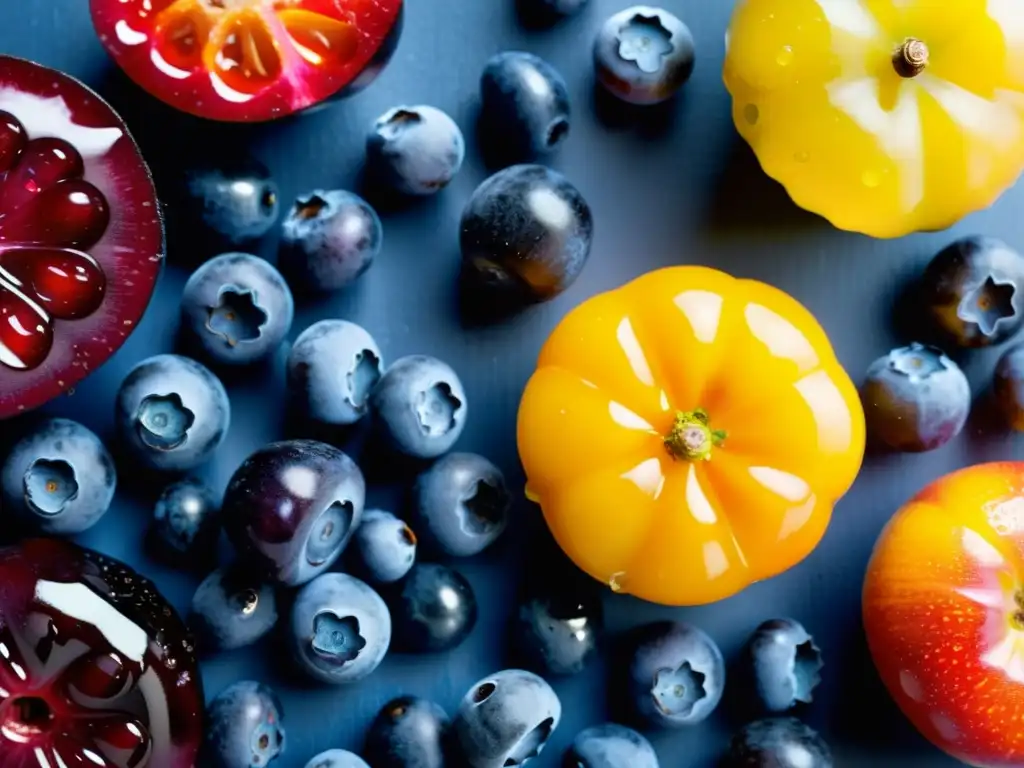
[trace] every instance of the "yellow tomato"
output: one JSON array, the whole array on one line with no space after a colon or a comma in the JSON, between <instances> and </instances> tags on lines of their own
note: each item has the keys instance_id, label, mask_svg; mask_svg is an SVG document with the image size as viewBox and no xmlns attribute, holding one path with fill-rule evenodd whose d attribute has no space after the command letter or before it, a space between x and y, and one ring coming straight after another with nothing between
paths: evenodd
<instances>
[{"instance_id":1,"label":"yellow tomato","mask_svg":"<svg viewBox=\"0 0 1024 768\"><path fill-rule=\"evenodd\" d=\"M797 204L830 220L835 226L879 237L895 237L915 231L945 229L967 214L990 205L1022 172L1024 155L1024 4L1011 0L740 0L728 32L724 79L733 97L733 117L740 134L751 144L765 171L784 185Z\"/></svg>"}]
</instances>

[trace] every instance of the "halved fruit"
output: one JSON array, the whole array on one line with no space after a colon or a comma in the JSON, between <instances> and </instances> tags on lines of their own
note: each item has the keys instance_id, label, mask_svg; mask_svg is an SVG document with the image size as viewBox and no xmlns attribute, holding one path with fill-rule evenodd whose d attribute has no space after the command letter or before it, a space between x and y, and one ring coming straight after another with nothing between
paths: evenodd
<instances>
[{"instance_id":1,"label":"halved fruit","mask_svg":"<svg viewBox=\"0 0 1024 768\"><path fill-rule=\"evenodd\" d=\"M240 122L266 121L294 113L367 85L387 63L400 35L403 0L90 0L93 22L104 46L126 73L149 93L182 111L213 120Z\"/></svg>"}]
</instances>

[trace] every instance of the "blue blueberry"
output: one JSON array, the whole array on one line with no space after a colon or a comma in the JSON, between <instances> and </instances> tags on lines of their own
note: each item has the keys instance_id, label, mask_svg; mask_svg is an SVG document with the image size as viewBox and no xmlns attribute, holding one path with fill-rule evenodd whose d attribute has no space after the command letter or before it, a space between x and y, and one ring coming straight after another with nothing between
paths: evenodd
<instances>
[{"instance_id":1,"label":"blue blueberry","mask_svg":"<svg viewBox=\"0 0 1024 768\"><path fill-rule=\"evenodd\" d=\"M961 432L970 413L971 393L968 380L958 365L937 348L913 343L908 346L895 349L873 362L869 368L861 392L869 435L893 449L908 452L923 452L941 447Z\"/></svg>"},{"instance_id":2,"label":"blue blueberry","mask_svg":"<svg viewBox=\"0 0 1024 768\"><path fill-rule=\"evenodd\" d=\"M291 649L301 669L319 681L332 684L354 683L370 675L379 665L388 651L392 632L391 616L382 598L365 583L347 574L328 573L317 577L299 591L293 608L288 635Z\"/></svg>"},{"instance_id":3,"label":"blue blueberry","mask_svg":"<svg viewBox=\"0 0 1024 768\"><path fill-rule=\"evenodd\" d=\"M511 498L501 470L483 456L467 453L451 453L440 459L418 477L413 491L412 522L424 542L436 551L453 556L463 557L477 554L493 543L506 528Z\"/></svg>"},{"instance_id":4,"label":"blue blueberry","mask_svg":"<svg viewBox=\"0 0 1024 768\"><path fill-rule=\"evenodd\" d=\"M353 541L356 571L371 581L382 584L395 582L407 574L415 562L417 547L417 539L412 530L402 521L389 512L378 510L366 510L360 525L355 533Z\"/></svg>"},{"instance_id":5,"label":"blue blueberry","mask_svg":"<svg viewBox=\"0 0 1024 768\"><path fill-rule=\"evenodd\" d=\"M277 221L279 206L278 189L265 166L251 157L225 159L221 153L215 166L206 165L187 171L185 178L188 211L197 218L223 243L237 245L249 243L265 235Z\"/></svg>"},{"instance_id":6,"label":"blue blueberry","mask_svg":"<svg viewBox=\"0 0 1024 768\"><path fill-rule=\"evenodd\" d=\"M185 567L203 567L214 560L221 529L218 499L207 485L197 479L187 478L172 484L165 488L156 502L148 533L148 542L157 555Z\"/></svg>"},{"instance_id":7,"label":"blue blueberry","mask_svg":"<svg viewBox=\"0 0 1024 768\"><path fill-rule=\"evenodd\" d=\"M1010 427L1024 432L1024 344L1018 344L1008 349L1001 357L995 370L993 387L996 403Z\"/></svg>"},{"instance_id":8,"label":"blue blueberry","mask_svg":"<svg viewBox=\"0 0 1024 768\"><path fill-rule=\"evenodd\" d=\"M499 768L524 765L540 754L561 719L561 704L556 694L547 682L533 673L520 670L505 670L481 679L466 694L452 723L455 749L471 768Z\"/></svg>"},{"instance_id":9,"label":"blue blueberry","mask_svg":"<svg viewBox=\"0 0 1024 768\"><path fill-rule=\"evenodd\" d=\"M300 412L313 421L332 426L345 426L357 422L367 413L371 392L383 375L383 359L380 349L370 334L360 326L344 320L324 320L309 326L295 341L287 360L287 381L291 399Z\"/></svg>"},{"instance_id":10,"label":"blue blueberry","mask_svg":"<svg viewBox=\"0 0 1024 768\"><path fill-rule=\"evenodd\" d=\"M382 248L383 235L382 224L376 212L366 201L351 192L339 190L317 190L298 198L283 222L281 268L304 288L322 291L334 291L349 285L368 270Z\"/></svg>"},{"instance_id":11,"label":"blue blueberry","mask_svg":"<svg viewBox=\"0 0 1024 768\"><path fill-rule=\"evenodd\" d=\"M391 448L412 457L423 459L435 458L449 451L462 433L467 418L467 399L460 380L451 367L433 357L416 355L401 358L393 363L378 382L371 393L370 404L377 428Z\"/></svg>"},{"instance_id":12,"label":"blue blueberry","mask_svg":"<svg viewBox=\"0 0 1024 768\"><path fill-rule=\"evenodd\" d=\"M653 747L647 739L635 730L613 723L609 723L585 729L577 734L563 761L565 768L659 768L659 762Z\"/></svg>"},{"instance_id":13,"label":"blue blueberry","mask_svg":"<svg viewBox=\"0 0 1024 768\"><path fill-rule=\"evenodd\" d=\"M643 626L634 632L630 648L631 654L628 675L631 700L636 714L650 725L664 727L678 727L696 724L708 717L720 702L725 684L725 664L719 648L705 632L694 626L674 621L660 621Z\"/></svg>"},{"instance_id":14,"label":"blue blueberry","mask_svg":"<svg viewBox=\"0 0 1024 768\"><path fill-rule=\"evenodd\" d=\"M635 6L612 15L604 24L595 41L593 55L598 81L613 95L631 104L648 105L665 101L673 96L691 76L695 63L694 40L688 27L673 14L663 9L646 6Z\"/></svg>"},{"instance_id":15,"label":"blue blueberry","mask_svg":"<svg viewBox=\"0 0 1024 768\"><path fill-rule=\"evenodd\" d=\"M368 169L374 178L407 195L431 195L448 185L462 167L465 153L464 137L457 124L444 112L433 106L398 106L387 111L376 120L367 138L367 151Z\"/></svg>"},{"instance_id":16,"label":"blue blueberry","mask_svg":"<svg viewBox=\"0 0 1024 768\"><path fill-rule=\"evenodd\" d=\"M282 707L276 694L268 687L258 682L242 681L232 685L220 693L208 706L201 764L204 768L263 768L285 753L286 743Z\"/></svg>"},{"instance_id":17,"label":"blue blueberry","mask_svg":"<svg viewBox=\"0 0 1024 768\"><path fill-rule=\"evenodd\" d=\"M564 586L556 584L547 593L530 597L521 602L512 622L512 643L515 652L524 665L544 675L571 675L580 673L596 656L603 627L603 609L600 597L588 586Z\"/></svg>"},{"instance_id":18,"label":"blue blueberry","mask_svg":"<svg viewBox=\"0 0 1024 768\"><path fill-rule=\"evenodd\" d=\"M363 759L349 751L337 749L333 749L324 752L314 757L307 763L305 768L371 768Z\"/></svg>"},{"instance_id":19,"label":"blue blueberry","mask_svg":"<svg viewBox=\"0 0 1024 768\"><path fill-rule=\"evenodd\" d=\"M277 623L278 613L274 588L261 579L250 567L237 563L216 570L204 579L193 596L188 623L201 647L207 651L234 650L254 643L270 632Z\"/></svg>"},{"instance_id":20,"label":"blue blueberry","mask_svg":"<svg viewBox=\"0 0 1024 768\"><path fill-rule=\"evenodd\" d=\"M116 397L115 422L122 441L136 461L149 468L171 472L186 472L208 460L223 441L230 424L231 410L227 394L220 380L204 366L194 360L176 355L164 354L149 358L137 364L124 379Z\"/></svg>"},{"instance_id":21,"label":"blue blueberry","mask_svg":"<svg viewBox=\"0 0 1024 768\"><path fill-rule=\"evenodd\" d=\"M413 696L402 696L387 703L372 723L368 732L364 753L372 768L445 768L444 743L449 724L449 718L442 708L434 702Z\"/></svg>"},{"instance_id":22,"label":"blue blueberry","mask_svg":"<svg viewBox=\"0 0 1024 768\"><path fill-rule=\"evenodd\" d=\"M471 585L461 573L440 564L417 563L403 580L387 593L392 620L396 649L404 652L419 653L440 652L450 650L460 645L474 629L478 615L477 599Z\"/></svg>"},{"instance_id":23,"label":"blue blueberry","mask_svg":"<svg viewBox=\"0 0 1024 768\"><path fill-rule=\"evenodd\" d=\"M833 760L828 746L815 731L794 717L765 719L750 723L741 728L731 740L728 751L721 763L722 768L832 768Z\"/></svg>"},{"instance_id":24,"label":"blue blueberry","mask_svg":"<svg viewBox=\"0 0 1024 768\"><path fill-rule=\"evenodd\" d=\"M246 253L225 253L201 265L191 276L184 287L181 310L183 327L188 342L200 350L204 357L222 365L246 365L268 357L280 346L291 328L294 315L294 301L290 290L281 274L266 260Z\"/></svg>"},{"instance_id":25,"label":"blue blueberry","mask_svg":"<svg viewBox=\"0 0 1024 768\"><path fill-rule=\"evenodd\" d=\"M39 423L12 447L0 470L0 486L2 490L0 512L16 520L33 531L53 535L70 535L80 533L95 525L107 511L113 499L117 482L115 466L110 454L96 435L80 423L55 417Z\"/></svg>"},{"instance_id":26,"label":"blue blueberry","mask_svg":"<svg viewBox=\"0 0 1024 768\"><path fill-rule=\"evenodd\" d=\"M519 301L544 301L560 294L572 284L582 271L589 257L593 234L593 217L589 206L579 191L560 173L539 165L516 165L498 172L486 180L477 188L462 214L460 236L461 253L465 266L487 294Z\"/></svg>"},{"instance_id":27,"label":"blue blueberry","mask_svg":"<svg viewBox=\"0 0 1024 768\"><path fill-rule=\"evenodd\" d=\"M791 619L774 619L762 623L751 636L746 649L746 661L757 698L763 708L768 712L779 713L792 709L799 703L808 704L812 702L814 689L820 682L820 673L823 666L822 656L813 639L801 624Z\"/></svg>"},{"instance_id":28,"label":"blue blueberry","mask_svg":"<svg viewBox=\"0 0 1024 768\"><path fill-rule=\"evenodd\" d=\"M546 61L530 53L511 51L497 54L488 61L481 78L482 118L488 135L500 143L505 157L514 161L530 160L553 151L568 137L570 128L570 103L566 84L560 73Z\"/></svg>"}]
</instances>

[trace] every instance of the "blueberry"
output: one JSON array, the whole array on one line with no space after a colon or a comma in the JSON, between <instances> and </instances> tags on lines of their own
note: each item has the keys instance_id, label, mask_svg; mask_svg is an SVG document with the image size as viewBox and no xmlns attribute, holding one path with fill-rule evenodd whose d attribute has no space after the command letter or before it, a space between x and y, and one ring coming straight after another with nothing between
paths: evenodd
<instances>
[{"instance_id":1,"label":"blueberry","mask_svg":"<svg viewBox=\"0 0 1024 768\"><path fill-rule=\"evenodd\" d=\"M414 653L447 651L460 645L476 626L478 611L476 596L468 580L460 573L443 565L417 563L403 580L388 592L388 598L393 624L396 649Z\"/></svg>"},{"instance_id":2,"label":"blueberry","mask_svg":"<svg viewBox=\"0 0 1024 768\"><path fill-rule=\"evenodd\" d=\"M606 21L595 40L593 54L598 82L611 93L626 102L641 105L655 104L668 100L685 84L693 72L695 61L694 40L688 27L673 14L663 9L644 6L634 6L613 15Z\"/></svg>"},{"instance_id":3,"label":"blueberry","mask_svg":"<svg viewBox=\"0 0 1024 768\"><path fill-rule=\"evenodd\" d=\"M296 339L287 360L287 378L290 397L302 414L316 422L333 426L343 426L355 423L367 413L371 391L381 378L383 371L382 354L375 341L365 329L353 323L341 320L324 320L311 325Z\"/></svg>"},{"instance_id":4,"label":"blueberry","mask_svg":"<svg viewBox=\"0 0 1024 768\"><path fill-rule=\"evenodd\" d=\"M317 577L300 590L293 607L288 636L294 656L302 670L317 680L332 684L354 683L370 675L381 663L390 645L392 629L389 611L381 597L365 583L347 574L329 573Z\"/></svg>"},{"instance_id":5,"label":"blueberry","mask_svg":"<svg viewBox=\"0 0 1024 768\"><path fill-rule=\"evenodd\" d=\"M705 632L694 626L674 621L660 621L640 627L632 636L629 672L629 690L635 713L649 724L662 727L677 727L696 724L708 717L717 706L722 696L725 680L725 664L719 648Z\"/></svg>"},{"instance_id":6,"label":"blueberry","mask_svg":"<svg viewBox=\"0 0 1024 768\"><path fill-rule=\"evenodd\" d=\"M464 137L457 124L444 112L432 106L400 106L389 110L376 120L367 138L367 151L368 169L373 177L402 193L409 195L431 195L448 185L461 168L465 153Z\"/></svg>"},{"instance_id":7,"label":"blueberry","mask_svg":"<svg viewBox=\"0 0 1024 768\"><path fill-rule=\"evenodd\" d=\"M359 468L345 453L327 444L310 440L293 440L270 444L251 455L232 476L226 491L223 506L224 527L238 551L276 581L287 586L304 584L328 569L342 553L360 522L365 503L365 481Z\"/></svg>"},{"instance_id":8,"label":"blueberry","mask_svg":"<svg viewBox=\"0 0 1024 768\"><path fill-rule=\"evenodd\" d=\"M484 290L495 295L520 301L541 301L550 299L566 290L581 273L589 257L593 233L593 220L590 208L578 190L560 173L540 165L516 165L498 172L486 180L477 188L463 212L461 220L460 243L464 264Z\"/></svg>"},{"instance_id":9,"label":"blueberry","mask_svg":"<svg viewBox=\"0 0 1024 768\"><path fill-rule=\"evenodd\" d=\"M528 17L544 19L567 17L577 13L587 4L588 0L520 0L520 8Z\"/></svg>"},{"instance_id":10,"label":"blueberry","mask_svg":"<svg viewBox=\"0 0 1024 768\"><path fill-rule=\"evenodd\" d=\"M412 696L404 696L393 700L384 706L371 725L367 737L364 753L373 768L445 768L443 746L449 723L449 718L442 708L434 702Z\"/></svg>"},{"instance_id":11,"label":"blueberry","mask_svg":"<svg viewBox=\"0 0 1024 768\"><path fill-rule=\"evenodd\" d=\"M212 490L199 480L188 478L167 486L156 501L148 533L148 542L157 555L168 561L187 567L204 567L214 560L221 528L219 503Z\"/></svg>"},{"instance_id":12,"label":"blueberry","mask_svg":"<svg viewBox=\"0 0 1024 768\"><path fill-rule=\"evenodd\" d=\"M467 399L460 380L451 367L433 357L417 355L400 358L392 364L371 392L370 406L373 411L377 428L391 448L410 456L422 459L434 458L450 450L461 434L466 422L467 410Z\"/></svg>"},{"instance_id":13,"label":"blueberry","mask_svg":"<svg viewBox=\"0 0 1024 768\"><path fill-rule=\"evenodd\" d=\"M861 392L868 432L871 436L895 450L910 452L922 452L938 448L960 433L966 422L971 404L971 394L968 380L958 365L937 348L913 343L906 347L895 349L870 364Z\"/></svg>"},{"instance_id":14,"label":"blueberry","mask_svg":"<svg viewBox=\"0 0 1024 768\"><path fill-rule=\"evenodd\" d=\"M728 751L721 764L722 768L832 768L833 764L831 753L827 745L815 731L794 717L764 719L747 724L732 738Z\"/></svg>"},{"instance_id":15,"label":"blueberry","mask_svg":"<svg viewBox=\"0 0 1024 768\"><path fill-rule=\"evenodd\" d=\"M355 532L353 541L356 570L373 582L384 584L397 581L407 574L415 562L417 546L417 540L412 530L402 521L389 512L378 510L367 510L364 514L360 526Z\"/></svg>"},{"instance_id":16,"label":"blueberry","mask_svg":"<svg viewBox=\"0 0 1024 768\"><path fill-rule=\"evenodd\" d=\"M225 253L200 266L187 281L182 296L182 326L188 341L206 358L223 365L246 365L268 357L281 345L293 324L294 304L291 292L280 273L264 259L246 253Z\"/></svg>"},{"instance_id":17,"label":"blueberry","mask_svg":"<svg viewBox=\"0 0 1024 768\"><path fill-rule=\"evenodd\" d=\"M176 355L164 354L149 358L137 364L124 379L116 398L115 421L122 441L136 460L144 466L161 471L183 472L193 469L208 460L223 441L230 424L231 409L227 394L219 379L205 367L192 359Z\"/></svg>"},{"instance_id":18,"label":"blueberry","mask_svg":"<svg viewBox=\"0 0 1024 768\"><path fill-rule=\"evenodd\" d=\"M347 751L338 749L326 751L314 757L307 763L305 768L370 768L370 766L359 756Z\"/></svg>"},{"instance_id":19,"label":"blueberry","mask_svg":"<svg viewBox=\"0 0 1024 768\"><path fill-rule=\"evenodd\" d=\"M251 569L242 564L237 563L218 569L204 579L193 596L188 623L201 647L208 651L234 650L254 643L270 632L277 622L278 614L274 589Z\"/></svg>"},{"instance_id":20,"label":"blueberry","mask_svg":"<svg viewBox=\"0 0 1024 768\"><path fill-rule=\"evenodd\" d=\"M603 610L600 598L589 586L563 585L556 584L545 594L531 596L521 602L512 622L512 642L515 653L524 664L542 674L551 675L570 675L579 673L595 658L603 625Z\"/></svg>"},{"instance_id":21,"label":"blueberry","mask_svg":"<svg viewBox=\"0 0 1024 768\"><path fill-rule=\"evenodd\" d=\"M70 535L80 533L95 525L107 511L113 499L117 482L114 462L101 441L94 433L77 422L60 418L53 418L41 422L23 436L11 449L0 470L1 512L16 519L33 531L53 535Z\"/></svg>"},{"instance_id":22,"label":"blueberry","mask_svg":"<svg viewBox=\"0 0 1024 768\"><path fill-rule=\"evenodd\" d=\"M500 143L504 156L515 161L530 160L553 151L568 137L570 126L570 103L566 84L561 74L545 61L530 53L511 51L497 54L488 61L481 77L482 120L488 135Z\"/></svg>"},{"instance_id":23,"label":"blueberry","mask_svg":"<svg viewBox=\"0 0 1024 768\"><path fill-rule=\"evenodd\" d=\"M467 453L453 453L444 456L418 477L413 492L412 521L421 538L435 550L453 556L469 556L479 553L494 542L506 528L511 498L501 470L483 456Z\"/></svg>"},{"instance_id":24,"label":"blueberry","mask_svg":"<svg viewBox=\"0 0 1024 768\"><path fill-rule=\"evenodd\" d=\"M383 237L382 224L376 212L364 199L350 192L339 190L326 191L317 190L298 198L284 221L282 231L282 269L302 287L320 291L334 291L349 285L367 271L381 250Z\"/></svg>"},{"instance_id":25,"label":"blueberry","mask_svg":"<svg viewBox=\"0 0 1024 768\"><path fill-rule=\"evenodd\" d=\"M267 168L251 157L226 159L220 152L215 166L206 165L190 170L186 175L187 211L202 222L221 242L237 246L249 243L265 235L275 225L278 215L278 190Z\"/></svg>"},{"instance_id":26,"label":"blueberry","mask_svg":"<svg viewBox=\"0 0 1024 768\"><path fill-rule=\"evenodd\" d=\"M577 734L563 761L565 768L660 768L657 756L651 744L644 736L632 729L618 724L610 723L588 728Z\"/></svg>"},{"instance_id":27,"label":"blueberry","mask_svg":"<svg viewBox=\"0 0 1024 768\"><path fill-rule=\"evenodd\" d=\"M512 669L498 672L477 682L464 697L452 725L455 748L470 768L499 768L524 765L540 754L561 719L561 705L556 694L545 680L530 672Z\"/></svg>"},{"instance_id":28,"label":"blueberry","mask_svg":"<svg viewBox=\"0 0 1024 768\"><path fill-rule=\"evenodd\" d=\"M1008 349L1001 357L995 369L993 388L997 405L1009 425L1015 430L1024 431L1024 344L1018 344Z\"/></svg>"},{"instance_id":29,"label":"blueberry","mask_svg":"<svg viewBox=\"0 0 1024 768\"><path fill-rule=\"evenodd\" d=\"M280 756L285 751L286 740L283 722L283 710L277 697L269 687L253 681L242 681L232 685L220 693L208 706L202 759L200 763L204 768L263 768Z\"/></svg>"},{"instance_id":30,"label":"blueberry","mask_svg":"<svg viewBox=\"0 0 1024 768\"><path fill-rule=\"evenodd\" d=\"M920 286L922 303L930 319L951 343L966 347L981 347L1002 342L1018 332L1024 324L1024 307L1021 289L1024 284L1024 257L1001 241L993 238L976 236L957 240L938 253L924 271Z\"/></svg>"},{"instance_id":31,"label":"blueberry","mask_svg":"<svg viewBox=\"0 0 1024 768\"><path fill-rule=\"evenodd\" d=\"M822 656L813 639L801 624L791 619L776 619L763 622L751 636L746 649L746 663L753 682L757 699L766 711L776 713L790 710L799 703L811 704L813 690L820 682L820 672L823 666Z\"/></svg>"}]
</instances>

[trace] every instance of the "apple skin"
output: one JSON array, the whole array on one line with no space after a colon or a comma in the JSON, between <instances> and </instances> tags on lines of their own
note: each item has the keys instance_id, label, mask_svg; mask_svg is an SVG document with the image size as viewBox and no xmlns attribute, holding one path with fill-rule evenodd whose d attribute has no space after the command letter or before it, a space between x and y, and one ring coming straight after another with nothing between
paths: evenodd
<instances>
[{"instance_id":1,"label":"apple skin","mask_svg":"<svg viewBox=\"0 0 1024 768\"><path fill-rule=\"evenodd\" d=\"M879 537L869 564L863 588L863 616L869 649L880 676L898 706L923 736L945 752L969 765L996 768L1024 765L1024 461L980 464L944 476L921 491L895 514Z\"/></svg>"}]
</instances>

